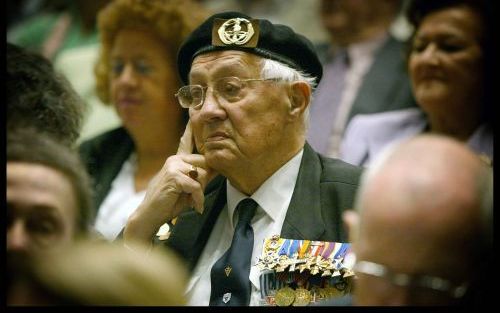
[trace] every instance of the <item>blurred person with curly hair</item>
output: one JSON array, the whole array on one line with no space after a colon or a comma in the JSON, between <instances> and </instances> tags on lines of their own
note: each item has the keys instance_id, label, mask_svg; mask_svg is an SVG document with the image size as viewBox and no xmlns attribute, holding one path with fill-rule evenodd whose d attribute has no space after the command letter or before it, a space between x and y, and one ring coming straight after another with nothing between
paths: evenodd
<instances>
[{"instance_id":1,"label":"blurred person with curly hair","mask_svg":"<svg viewBox=\"0 0 500 313\"><path fill-rule=\"evenodd\" d=\"M176 153L179 140L188 119L187 111L178 106L174 93L182 86L176 71L176 56L178 48L190 32L201 23L206 16L204 8L195 2L175 0L161 1L117 0L112 2L99 12L98 23L101 45L95 69L97 94L104 103L112 104L121 120L122 126L84 142L80 146L80 153L94 181L95 195L94 203L98 211L95 226L97 231L110 240L115 239L122 229L129 216L143 199L147 185L153 177L161 168L166 158Z\"/></svg>"}]
</instances>

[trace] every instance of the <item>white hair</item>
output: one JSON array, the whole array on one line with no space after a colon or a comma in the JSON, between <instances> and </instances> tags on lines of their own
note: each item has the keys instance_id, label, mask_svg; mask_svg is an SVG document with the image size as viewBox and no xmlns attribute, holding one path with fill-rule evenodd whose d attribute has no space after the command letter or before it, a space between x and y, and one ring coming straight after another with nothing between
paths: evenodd
<instances>
[{"instance_id":1,"label":"white hair","mask_svg":"<svg viewBox=\"0 0 500 313\"><path fill-rule=\"evenodd\" d=\"M292 68L289 66L277 61L265 58L263 58L261 73L261 78L266 79L276 79L276 80L289 82L300 81L307 83L311 87L311 91L314 90L317 84L316 83L317 78ZM307 130L309 122L309 108L312 101L312 92L309 100L309 104L304 112L304 121L306 129Z\"/></svg>"},{"instance_id":2,"label":"white hair","mask_svg":"<svg viewBox=\"0 0 500 313\"><path fill-rule=\"evenodd\" d=\"M299 71L290 67L289 66L277 61L265 58L263 58L263 62L261 71L261 75L264 79L275 78L284 81L290 82L297 81L301 81L305 82L310 85L312 91L316 86L316 77L313 77L301 71Z\"/></svg>"}]
</instances>

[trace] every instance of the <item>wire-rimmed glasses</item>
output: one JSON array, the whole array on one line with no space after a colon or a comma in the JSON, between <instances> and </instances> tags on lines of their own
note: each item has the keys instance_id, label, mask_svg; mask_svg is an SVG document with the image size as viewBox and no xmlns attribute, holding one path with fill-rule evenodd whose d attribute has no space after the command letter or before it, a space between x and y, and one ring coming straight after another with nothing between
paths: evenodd
<instances>
[{"instance_id":1,"label":"wire-rimmed glasses","mask_svg":"<svg viewBox=\"0 0 500 313\"><path fill-rule=\"evenodd\" d=\"M414 275L403 273L397 273L390 270L384 265L368 261L357 261L353 267L353 271L357 274L362 274L387 279L394 285L402 287L417 287L437 291L450 296L456 299L461 298L465 293L468 287L466 283L456 284L446 279L439 277L427 275Z\"/></svg>"},{"instance_id":2,"label":"wire-rimmed glasses","mask_svg":"<svg viewBox=\"0 0 500 313\"><path fill-rule=\"evenodd\" d=\"M215 81L212 88L213 92L218 98L218 100L222 100L228 103L236 102L244 98L248 89L246 88L248 82L259 81L275 81L277 80L272 78L268 79L252 78L254 79L241 79L237 77L224 77ZM181 87L175 95L183 108L191 108L197 110L201 109L205 98L208 86L194 85L188 85Z\"/></svg>"}]
</instances>

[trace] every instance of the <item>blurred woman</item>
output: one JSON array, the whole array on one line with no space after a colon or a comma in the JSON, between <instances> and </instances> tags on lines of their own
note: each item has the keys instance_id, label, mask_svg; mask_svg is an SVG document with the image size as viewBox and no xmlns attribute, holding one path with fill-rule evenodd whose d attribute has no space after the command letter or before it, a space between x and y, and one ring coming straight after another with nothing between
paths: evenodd
<instances>
[{"instance_id":1,"label":"blurred woman","mask_svg":"<svg viewBox=\"0 0 500 313\"><path fill-rule=\"evenodd\" d=\"M493 134L491 121L493 94L491 89L493 61L492 42L489 11L487 9L488 2L477 0L438 0L434 1L416 0L409 5L408 18L415 28L408 60L408 68L414 95L422 111L415 109L409 109L392 112L360 116L353 120L346 134L345 143L342 148L341 158L356 165L367 165L381 151L388 146L421 132L437 133L453 137L466 143L476 152L489 160L493 160Z\"/></svg>"},{"instance_id":2,"label":"blurred woman","mask_svg":"<svg viewBox=\"0 0 500 313\"><path fill-rule=\"evenodd\" d=\"M176 152L180 138L187 122L187 112L178 105L174 95L181 85L176 69L176 54L179 47L188 34L206 18L205 10L195 2L182 0L147 1L133 0L115 0L108 5L98 14L98 27L101 43L100 52L95 69L97 94L104 103L112 103L122 123L121 127L105 133L81 144L80 153L94 181L95 193L95 205L98 209L95 225L96 230L112 241L120 233L128 217L143 199L147 185L152 178L161 168L166 158Z\"/></svg>"}]
</instances>

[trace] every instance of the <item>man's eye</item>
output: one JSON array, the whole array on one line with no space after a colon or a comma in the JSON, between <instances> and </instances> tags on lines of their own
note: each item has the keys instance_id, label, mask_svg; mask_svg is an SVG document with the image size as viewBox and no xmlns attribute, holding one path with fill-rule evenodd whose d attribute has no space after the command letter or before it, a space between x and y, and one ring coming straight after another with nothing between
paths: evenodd
<instances>
[{"instance_id":1,"label":"man's eye","mask_svg":"<svg viewBox=\"0 0 500 313\"><path fill-rule=\"evenodd\" d=\"M194 87L190 89L190 95L192 99L198 99L202 98L202 96L203 92L201 88L197 87Z\"/></svg>"},{"instance_id":2,"label":"man's eye","mask_svg":"<svg viewBox=\"0 0 500 313\"><path fill-rule=\"evenodd\" d=\"M50 235L56 232L57 228L57 227L56 223L50 220L46 219L39 219L35 220L30 220L27 225L31 232L42 235Z\"/></svg>"},{"instance_id":3,"label":"man's eye","mask_svg":"<svg viewBox=\"0 0 500 313\"><path fill-rule=\"evenodd\" d=\"M228 96L237 96L241 88L239 85L232 83L227 82L221 85L220 92Z\"/></svg>"}]
</instances>

